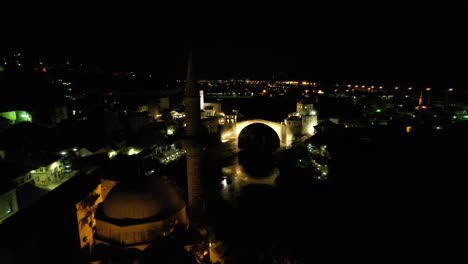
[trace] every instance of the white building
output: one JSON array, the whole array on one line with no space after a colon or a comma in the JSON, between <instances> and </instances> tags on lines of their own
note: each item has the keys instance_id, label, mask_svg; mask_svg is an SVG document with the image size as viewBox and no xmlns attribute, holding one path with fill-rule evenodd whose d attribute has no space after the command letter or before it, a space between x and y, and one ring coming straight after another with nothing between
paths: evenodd
<instances>
[{"instance_id":1,"label":"white building","mask_svg":"<svg viewBox=\"0 0 468 264\"><path fill-rule=\"evenodd\" d=\"M314 108L312 102L306 101L299 101L296 105L296 112L289 114L288 118L284 120L285 125L289 128L294 135L310 135L314 134L314 128L318 123L318 119L317 112Z\"/></svg>"},{"instance_id":2,"label":"white building","mask_svg":"<svg viewBox=\"0 0 468 264\"><path fill-rule=\"evenodd\" d=\"M302 119L302 132L305 136L307 134L312 135L314 132L314 128L318 123L317 111L313 108L313 103L309 101L300 101L298 102L297 103L297 112Z\"/></svg>"}]
</instances>

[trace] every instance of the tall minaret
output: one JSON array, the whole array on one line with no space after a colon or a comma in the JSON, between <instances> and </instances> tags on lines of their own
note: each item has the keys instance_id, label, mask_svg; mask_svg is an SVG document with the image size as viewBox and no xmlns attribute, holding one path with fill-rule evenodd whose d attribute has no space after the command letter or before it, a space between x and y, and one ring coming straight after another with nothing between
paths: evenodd
<instances>
[{"instance_id":1,"label":"tall minaret","mask_svg":"<svg viewBox=\"0 0 468 264\"><path fill-rule=\"evenodd\" d=\"M203 154L200 142L201 123L200 108L200 93L196 86L192 70L192 55L191 51L189 55L185 91L184 97L185 115L186 115L185 120L186 124L183 142L183 147L186 152L187 166L187 178L188 200L188 210L190 219L196 222L202 219L204 211L203 183L202 178L202 172Z\"/></svg>"},{"instance_id":2,"label":"tall minaret","mask_svg":"<svg viewBox=\"0 0 468 264\"><path fill-rule=\"evenodd\" d=\"M418 100L418 107L421 107L423 104L423 92L422 89Z\"/></svg>"}]
</instances>

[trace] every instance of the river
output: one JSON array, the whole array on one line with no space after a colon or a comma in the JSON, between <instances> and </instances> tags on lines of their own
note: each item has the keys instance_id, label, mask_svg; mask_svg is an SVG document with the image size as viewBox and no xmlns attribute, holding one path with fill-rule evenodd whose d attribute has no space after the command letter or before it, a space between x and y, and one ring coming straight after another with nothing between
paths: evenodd
<instances>
[{"instance_id":1,"label":"river","mask_svg":"<svg viewBox=\"0 0 468 264\"><path fill-rule=\"evenodd\" d=\"M271 263L275 261L287 261L307 260L309 253L323 247L326 243L319 234L323 229L325 217L311 216L311 212L318 212L324 209L324 188L312 179L312 175L300 175L288 172L293 170L282 165L279 158L282 152L272 153L258 153L244 150L240 151L233 147L238 142L232 141L223 144L214 151L207 151L207 167L205 171L207 203L207 216L209 224L213 229L214 241L222 241L226 249L226 258L233 263ZM230 150L226 152L219 149Z\"/></svg>"}]
</instances>

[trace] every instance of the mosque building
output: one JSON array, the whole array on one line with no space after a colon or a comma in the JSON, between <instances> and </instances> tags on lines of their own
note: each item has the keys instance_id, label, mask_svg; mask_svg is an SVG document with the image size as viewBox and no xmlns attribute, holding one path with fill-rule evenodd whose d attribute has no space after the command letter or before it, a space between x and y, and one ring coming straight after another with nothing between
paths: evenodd
<instances>
[{"instance_id":1,"label":"mosque building","mask_svg":"<svg viewBox=\"0 0 468 264\"><path fill-rule=\"evenodd\" d=\"M103 243L107 245L117 245L123 249L134 248L143 250L154 241L163 236L168 236L177 231L184 231L188 228L189 222L186 212L186 208L185 203L182 198L168 182L162 178L158 177L143 177L139 180L135 182L118 183L111 191L96 213L96 243Z\"/></svg>"},{"instance_id":2,"label":"mosque building","mask_svg":"<svg viewBox=\"0 0 468 264\"><path fill-rule=\"evenodd\" d=\"M97 208L95 215L95 227L93 231L93 249L90 256L91 263L111 263L118 261L126 260L132 263L138 263L139 259L156 250L155 245L163 241L185 237L187 231L189 227L189 221L186 211L186 204L182 196L171 184L166 177L152 176L141 176L133 175L119 182L110 190L107 196ZM160 251L160 255L165 253Z\"/></svg>"},{"instance_id":3,"label":"mosque building","mask_svg":"<svg viewBox=\"0 0 468 264\"><path fill-rule=\"evenodd\" d=\"M81 226L80 240L90 249L90 263L154 263L155 259L168 258L177 263L198 263L208 255L206 239L207 234L201 223L204 215L204 203L202 173L202 151L199 141L201 125L200 93L196 87L192 76L191 65L191 59L189 59L187 78L184 100L186 111L186 124L183 144L187 159L187 204L184 198L183 192L171 183L167 177L140 175L138 167L132 167L136 164L119 164L122 170L117 172L122 175L115 181L101 181L101 191L98 190L98 199L92 199L94 203L88 211L82 210L77 213L90 226ZM77 209L85 207L77 205ZM88 215L92 217L90 221Z\"/></svg>"}]
</instances>

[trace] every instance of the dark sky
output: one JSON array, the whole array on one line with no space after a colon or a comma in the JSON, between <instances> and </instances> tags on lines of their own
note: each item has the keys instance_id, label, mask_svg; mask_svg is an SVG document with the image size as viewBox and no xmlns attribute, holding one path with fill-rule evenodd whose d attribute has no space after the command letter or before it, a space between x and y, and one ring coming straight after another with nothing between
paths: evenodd
<instances>
[{"instance_id":1,"label":"dark sky","mask_svg":"<svg viewBox=\"0 0 468 264\"><path fill-rule=\"evenodd\" d=\"M443 0L436 4L411 4L394 1L351 1L339 0L317 1L284 1L261 3L250 1L193 1L189 4L176 1L103 1L87 0L49 1L17 0L5 2L0 10L3 25L2 30L1 53L19 49L31 53L107 65L111 67L154 70L160 71L160 75L169 75L182 71L188 48L193 46L200 76L212 77L247 74L253 76L257 74L285 72L291 77L369 80L400 80L420 82L435 81L450 84L463 83L467 57L465 34L468 23L467 8Z\"/></svg>"}]
</instances>

